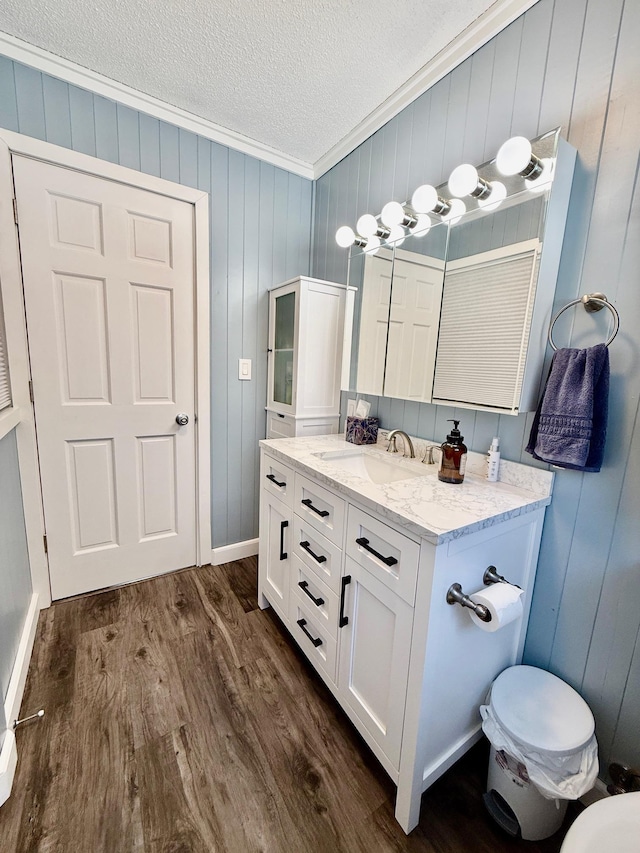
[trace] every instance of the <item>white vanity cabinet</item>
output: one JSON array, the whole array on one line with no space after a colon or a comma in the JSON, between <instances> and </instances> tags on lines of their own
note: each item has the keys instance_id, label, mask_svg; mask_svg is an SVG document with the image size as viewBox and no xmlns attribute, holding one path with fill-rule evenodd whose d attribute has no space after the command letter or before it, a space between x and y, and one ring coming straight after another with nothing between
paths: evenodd
<instances>
[{"instance_id":1,"label":"white vanity cabinet","mask_svg":"<svg viewBox=\"0 0 640 853\"><path fill-rule=\"evenodd\" d=\"M267 438L274 438L337 433L339 420L340 385L346 296L347 289L344 285L301 276L284 283L271 290L269 296L268 381L267 410Z\"/></svg>"},{"instance_id":2,"label":"white vanity cabinet","mask_svg":"<svg viewBox=\"0 0 640 853\"><path fill-rule=\"evenodd\" d=\"M261 484L259 594L261 607L272 606L398 787L395 816L407 833L418 823L421 794L481 736L479 709L495 676L521 659L546 500L532 501L525 511L503 512L499 521L472 525L443 536L398 521L398 515L383 506L383 491L373 505L370 488L359 493L353 477L332 481L313 452L296 458L274 448L282 442L265 442L261 455ZM492 633L475 626L466 610L446 603L447 589L456 581L468 595L483 588L483 573L489 565L523 589L524 617ZM494 497L489 484L482 483L488 503L513 500L514 488L497 489ZM291 448L300 442L339 442L338 436L297 440L285 443ZM465 493L444 491L447 500Z\"/></svg>"}]
</instances>

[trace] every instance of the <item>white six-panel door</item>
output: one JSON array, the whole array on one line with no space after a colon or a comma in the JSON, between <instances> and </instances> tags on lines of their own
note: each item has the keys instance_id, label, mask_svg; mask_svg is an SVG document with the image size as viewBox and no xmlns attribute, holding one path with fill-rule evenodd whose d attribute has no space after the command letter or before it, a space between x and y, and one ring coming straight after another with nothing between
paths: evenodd
<instances>
[{"instance_id":1,"label":"white six-panel door","mask_svg":"<svg viewBox=\"0 0 640 853\"><path fill-rule=\"evenodd\" d=\"M136 580L196 563L196 508L194 418L194 245L193 205L145 190L23 157L13 156L38 447L53 599ZM175 423L178 412L189 416L186 427Z\"/></svg>"}]
</instances>

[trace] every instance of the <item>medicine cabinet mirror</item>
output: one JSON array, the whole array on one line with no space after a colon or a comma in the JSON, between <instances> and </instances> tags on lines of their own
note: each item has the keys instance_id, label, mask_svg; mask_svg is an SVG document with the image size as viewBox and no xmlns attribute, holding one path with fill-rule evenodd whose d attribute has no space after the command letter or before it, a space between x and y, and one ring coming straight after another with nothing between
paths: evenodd
<instances>
[{"instance_id":1,"label":"medicine cabinet mirror","mask_svg":"<svg viewBox=\"0 0 640 853\"><path fill-rule=\"evenodd\" d=\"M353 328L350 342L348 391L514 414L535 409L552 308L576 153L555 130L531 142L533 153L551 166L551 178L543 184L530 184L521 175L506 177L498 173L494 160L477 168L486 181L501 180L508 194L495 210L465 197L466 211L460 218L437 222L433 214L431 228L407 233L402 241L383 243L375 253L352 247L349 262L349 284L354 290ZM438 188L439 196L450 196L446 184Z\"/></svg>"}]
</instances>

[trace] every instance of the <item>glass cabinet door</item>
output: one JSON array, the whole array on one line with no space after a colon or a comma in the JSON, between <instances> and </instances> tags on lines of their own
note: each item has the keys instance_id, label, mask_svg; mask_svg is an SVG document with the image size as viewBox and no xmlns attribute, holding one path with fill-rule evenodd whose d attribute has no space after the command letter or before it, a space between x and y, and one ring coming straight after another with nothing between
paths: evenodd
<instances>
[{"instance_id":1,"label":"glass cabinet door","mask_svg":"<svg viewBox=\"0 0 640 853\"><path fill-rule=\"evenodd\" d=\"M294 356L294 338L295 334L296 292L290 292L274 298L275 330L273 352L274 362L272 394L274 402L289 406L293 406Z\"/></svg>"}]
</instances>

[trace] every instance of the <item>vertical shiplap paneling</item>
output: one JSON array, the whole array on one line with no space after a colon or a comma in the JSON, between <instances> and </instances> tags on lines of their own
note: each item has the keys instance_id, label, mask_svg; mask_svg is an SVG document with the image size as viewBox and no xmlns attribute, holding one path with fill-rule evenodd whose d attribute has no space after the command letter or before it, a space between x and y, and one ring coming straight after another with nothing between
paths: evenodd
<instances>
[{"instance_id":1,"label":"vertical shiplap paneling","mask_svg":"<svg viewBox=\"0 0 640 853\"><path fill-rule=\"evenodd\" d=\"M0 440L0 583L1 587L0 602L0 705L4 702L31 594L31 584L22 506L21 491L15 431Z\"/></svg>"},{"instance_id":2,"label":"vertical shiplap paneling","mask_svg":"<svg viewBox=\"0 0 640 853\"><path fill-rule=\"evenodd\" d=\"M41 139L46 139L46 130L42 74L34 69L15 63L14 67L18 120L18 129L20 133Z\"/></svg>"},{"instance_id":3,"label":"vertical shiplap paneling","mask_svg":"<svg viewBox=\"0 0 640 853\"><path fill-rule=\"evenodd\" d=\"M160 176L165 179L170 181L179 182L180 176L180 161L179 157L180 139L180 129L161 120L160 125Z\"/></svg>"},{"instance_id":4,"label":"vertical shiplap paneling","mask_svg":"<svg viewBox=\"0 0 640 853\"><path fill-rule=\"evenodd\" d=\"M4 56L0 56L0 126L12 131L18 131L19 126L15 76L14 75L14 63Z\"/></svg>"},{"instance_id":5,"label":"vertical shiplap paneling","mask_svg":"<svg viewBox=\"0 0 640 853\"><path fill-rule=\"evenodd\" d=\"M610 426L604 468L600 474L557 471L552 505L547 511L524 660L553 670L581 689L595 712L603 762L613 759L634 764L640 762L640 635L640 606L637 577L640 546L635 507L640 486L637 403L640 392L640 344L634 318L640 315L638 212L639 62L640 7L620 0L542 0L466 62L471 64L460 161L480 162L493 157L502 141L517 132L532 136L558 126L579 154L555 300L556 309L580 293L605 289L621 312L622 329L611 349ZM462 122L464 68L447 76L413 104L409 192L421 182L441 183L446 177L448 148ZM417 435L441 440L449 429L448 418L460 416L469 447L484 452L493 434L500 435L503 457L539 465L524 451L533 415L510 417L421 404L417 415ZM405 169L405 163L388 160L381 130L367 142L371 155L362 146L358 187L359 207L365 178L369 186L369 212L378 213L383 203L382 188ZM606 331L605 318L576 313L562 330L568 346L585 346ZM382 426L412 428L416 421L415 410L386 398L376 398ZM329 245L315 257L326 264L338 250ZM492 240L506 226L496 216ZM333 185L331 172L319 181L319 188ZM338 227L329 214L327 232Z\"/></svg>"},{"instance_id":6,"label":"vertical shiplap paneling","mask_svg":"<svg viewBox=\"0 0 640 853\"><path fill-rule=\"evenodd\" d=\"M112 101L96 95L94 99L94 111L96 146L96 156L101 159L116 163L118 162L118 137L116 104Z\"/></svg>"},{"instance_id":7,"label":"vertical shiplap paneling","mask_svg":"<svg viewBox=\"0 0 640 853\"><path fill-rule=\"evenodd\" d=\"M582 681L614 524L621 481L624 473L624 458L618 453L607 458L607 477L584 476L579 500L578 513L564 585L563 595L570 604L566 607L560 607L551 662L553 669L575 685L580 686ZM622 2L590 5L584 30L579 67L579 84L576 88L570 127L579 137L579 149L592 172L589 210L593 209L593 198L602 151L601 145L606 121L612 75L615 61L622 6ZM614 433L615 423L622 414L617 398L627 392L617 383L611 386L610 430ZM594 539L591 535L594 517L598 518L598 536ZM591 238L599 242L603 236L592 231ZM588 57L596 51L598 60L591 64ZM574 606L574 601L580 601L580 608Z\"/></svg>"},{"instance_id":8,"label":"vertical shiplap paneling","mask_svg":"<svg viewBox=\"0 0 640 853\"><path fill-rule=\"evenodd\" d=\"M96 144L93 94L81 88L69 85L69 97L71 132L71 139L69 147L91 156L96 156Z\"/></svg>"},{"instance_id":9,"label":"vertical shiplap paneling","mask_svg":"<svg viewBox=\"0 0 640 853\"><path fill-rule=\"evenodd\" d=\"M140 114L139 126L140 162L140 170L146 173L158 177L160 176L160 123L158 119L148 116L144 114Z\"/></svg>"},{"instance_id":10,"label":"vertical shiplap paneling","mask_svg":"<svg viewBox=\"0 0 640 853\"><path fill-rule=\"evenodd\" d=\"M472 65L471 60L468 59L450 73L450 83L449 106L447 113L443 151L442 170L443 180L447 180L449 175L454 168L462 162L464 144L471 71Z\"/></svg>"},{"instance_id":11,"label":"vertical shiplap paneling","mask_svg":"<svg viewBox=\"0 0 640 853\"><path fill-rule=\"evenodd\" d=\"M180 127L179 132L179 169L180 183L194 188L198 188L198 137L194 134Z\"/></svg>"},{"instance_id":12,"label":"vertical shiplap paneling","mask_svg":"<svg viewBox=\"0 0 640 853\"><path fill-rule=\"evenodd\" d=\"M118 103L116 109L118 140L118 164L140 171L141 167L139 112Z\"/></svg>"},{"instance_id":13,"label":"vertical shiplap paneling","mask_svg":"<svg viewBox=\"0 0 640 853\"><path fill-rule=\"evenodd\" d=\"M71 125L69 91L69 84L56 78L43 75L43 96L45 115L45 129L47 141L66 147L71 147Z\"/></svg>"},{"instance_id":14,"label":"vertical shiplap paneling","mask_svg":"<svg viewBox=\"0 0 640 853\"><path fill-rule=\"evenodd\" d=\"M414 104L412 103L397 116L397 129L396 152L393 183L393 197L402 203L410 198L412 190L409 184L409 176L412 151L413 125Z\"/></svg>"}]
</instances>

